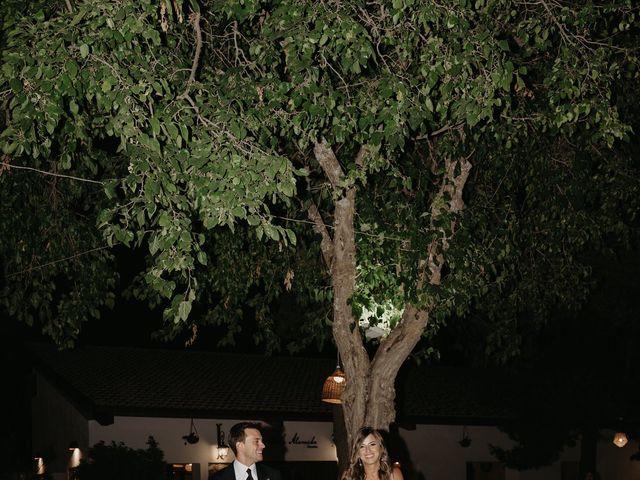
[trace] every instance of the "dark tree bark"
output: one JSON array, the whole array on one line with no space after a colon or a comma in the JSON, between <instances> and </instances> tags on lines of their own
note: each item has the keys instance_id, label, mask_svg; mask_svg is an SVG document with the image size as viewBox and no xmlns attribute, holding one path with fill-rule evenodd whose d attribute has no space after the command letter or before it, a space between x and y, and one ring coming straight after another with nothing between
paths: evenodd
<instances>
[{"instance_id":1,"label":"dark tree bark","mask_svg":"<svg viewBox=\"0 0 640 480\"><path fill-rule=\"evenodd\" d=\"M420 339L428 323L430 312L407 302L401 320L387 336L381 340L374 356L371 360L364 346L358 319L354 318L350 301L356 286L356 259L355 224L357 188L353 185L344 187L341 183L345 175L330 145L324 139L315 145L314 154L335 192L333 236L328 230L316 205L310 208L308 214L314 225L314 230L322 236L321 249L325 262L331 273L333 294L333 336L342 360L347 382L342 399L343 414L348 453L358 429L364 426L387 430L395 420L395 379L400 368ZM438 285L441 280L441 272L450 240L456 228L456 214L463 210L462 192L471 167L469 161L464 158L457 160L447 160L440 189L431 209L431 227L437 234L434 241L430 244L419 265L418 291L428 285ZM445 214L453 217L449 228L436 227L438 219ZM359 166L367 148L363 146L356 156L355 163Z\"/></svg>"}]
</instances>

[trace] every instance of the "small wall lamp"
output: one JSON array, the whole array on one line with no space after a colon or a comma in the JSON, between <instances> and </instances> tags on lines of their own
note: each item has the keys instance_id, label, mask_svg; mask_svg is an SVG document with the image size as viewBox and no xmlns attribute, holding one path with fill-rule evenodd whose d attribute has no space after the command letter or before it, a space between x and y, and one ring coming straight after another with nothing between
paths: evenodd
<instances>
[{"instance_id":1,"label":"small wall lamp","mask_svg":"<svg viewBox=\"0 0 640 480\"><path fill-rule=\"evenodd\" d=\"M628 443L628 438L624 432L618 432L614 435L613 442L617 447L622 448Z\"/></svg>"},{"instance_id":2,"label":"small wall lamp","mask_svg":"<svg viewBox=\"0 0 640 480\"><path fill-rule=\"evenodd\" d=\"M229 446L226 444L224 431L222 429L222 424L217 422L217 459L224 459L228 454Z\"/></svg>"},{"instance_id":3,"label":"small wall lamp","mask_svg":"<svg viewBox=\"0 0 640 480\"><path fill-rule=\"evenodd\" d=\"M79 466L82 457L82 453L80 449L79 445L77 441L73 441L68 445L69 455L69 460L68 467L71 469Z\"/></svg>"},{"instance_id":4,"label":"small wall lamp","mask_svg":"<svg viewBox=\"0 0 640 480\"><path fill-rule=\"evenodd\" d=\"M40 453L35 453L34 458L36 474L39 475L43 475L45 472L45 466L44 459Z\"/></svg>"}]
</instances>

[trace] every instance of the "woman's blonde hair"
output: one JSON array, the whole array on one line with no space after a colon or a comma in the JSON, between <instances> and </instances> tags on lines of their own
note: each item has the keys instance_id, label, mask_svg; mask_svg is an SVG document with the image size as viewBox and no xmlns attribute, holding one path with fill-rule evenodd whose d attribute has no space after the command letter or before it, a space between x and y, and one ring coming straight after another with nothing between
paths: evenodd
<instances>
[{"instance_id":1,"label":"woman's blonde hair","mask_svg":"<svg viewBox=\"0 0 640 480\"><path fill-rule=\"evenodd\" d=\"M381 431L370 427L364 427L359 430L353 445L350 461L350 465L343 476L343 480L363 480L365 477L364 467L359 455L360 448L367 436L372 435L380 445L380 459L379 476L380 480L392 480L392 471L387 450L382 433Z\"/></svg>"}]
</instances>

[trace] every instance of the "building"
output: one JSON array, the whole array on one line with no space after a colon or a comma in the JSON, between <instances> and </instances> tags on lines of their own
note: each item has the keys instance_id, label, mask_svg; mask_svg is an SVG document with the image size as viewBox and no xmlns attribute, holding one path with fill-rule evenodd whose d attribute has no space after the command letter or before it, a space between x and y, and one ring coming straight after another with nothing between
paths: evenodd
<instances>
[{"instance_id":1,"label":"building","mask_svg":"<svg viewBox=\"0 0 640 480\"><path fill-rule=\"evenodd\" d=\"M144 448L150 435L157 441L172 469L174 478L206 480L210 474L233 460L232 452L224 448L225 434L234 423L243 420L261 421L267 425L265 461L281 469L289 479L317 480L337 477L336 451L333 436L333 407L320 401L321 384L336 364L331 360L188 351L101 347L89 347L72 351L59 351L49 346L33 345L32 442L37 467L58 479L70 478L78 463L91 446L99 442L122 442L132 448ZM398 378L398 430L390 450L395 459L400 462L407 480L573 480L577 474L579 445L564 450L556 463L542 469L519 471L506 468L492 456L490 445L509 448L514 444L498 427L514 416L509 406L517 402L517 393L494 372L441 368L406 368ZM623 448L616 448L610 440L614 432L602 432L607 438L598 445L598 468L602 479L640 478L640 462L629 462L629 456L639 448L637 442L631 441Z\"/></svg>"}]
</instances>

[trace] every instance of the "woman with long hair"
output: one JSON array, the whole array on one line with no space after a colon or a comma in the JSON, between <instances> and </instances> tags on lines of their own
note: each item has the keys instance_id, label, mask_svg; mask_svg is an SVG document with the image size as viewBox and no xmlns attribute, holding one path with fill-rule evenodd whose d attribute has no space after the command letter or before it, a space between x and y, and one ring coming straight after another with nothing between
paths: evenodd
<instances>
[{"instance_id":1,"label":"woman with long hair","mask_svg":"<svg viewBox=\"0 0 640 480\"><path fill-rule=\"evenodd\" d=\"M365 427L360 429L356 437L350 460L350 465L343 476L343 480L404 480L402 473L399 467L395 467L391 464L386 446L380 431L370 427Z\"/></svg>"}]
</instances>

